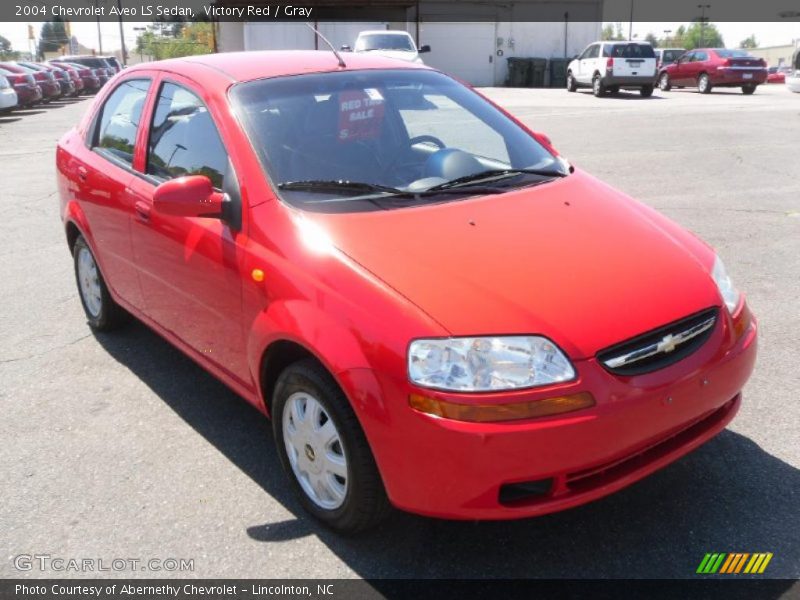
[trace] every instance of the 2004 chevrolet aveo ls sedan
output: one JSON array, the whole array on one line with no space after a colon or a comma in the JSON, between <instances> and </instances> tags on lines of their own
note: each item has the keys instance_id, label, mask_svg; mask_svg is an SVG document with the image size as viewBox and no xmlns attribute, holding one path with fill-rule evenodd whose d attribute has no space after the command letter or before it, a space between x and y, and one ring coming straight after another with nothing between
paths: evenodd
<instances>
[{"instance_id":1,"label":"2004 chevrolet aveo ls sedan","mask_svg":"<svg viewBox=\"0 0 800 600\"><path fill-rule=\"evenodd\" d=\"M125 69L102 92L80 124L59 140L57 158L61 207L81 299L91 328L109 331L132 313L272 418L276 447L288 477L308 512L340 531L358 531L376 523L392 507L443 518L506 519L538 515L575 506L619 490L688 453L723 429L736 412L756 355L756 322L712 249L661 215L574 167L557 153L546 136L531 131L474 90L433 69L371 56L347 55L345 66L327 52L216 54L147 64Z\"/></svg>"}]
</instances>

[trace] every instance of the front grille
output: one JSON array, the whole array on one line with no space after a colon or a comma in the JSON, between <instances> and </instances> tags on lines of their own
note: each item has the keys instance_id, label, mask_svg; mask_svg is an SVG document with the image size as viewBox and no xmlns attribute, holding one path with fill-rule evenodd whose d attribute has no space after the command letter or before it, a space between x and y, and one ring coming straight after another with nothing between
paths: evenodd
<instances>
[{"instance_id":1,"label":"front grille","mask_svg":"<svg viewBox=\"0 0 800 600\"><path fill-rule=\"evenodd\" d=\"M644 374L669 366L687 357L701 347L708 339L713 331L717 319L718 309L713 307L608 348L598 353L597 358L606 370L618 375L629 376Z\"/></svg>"}]
</instances>

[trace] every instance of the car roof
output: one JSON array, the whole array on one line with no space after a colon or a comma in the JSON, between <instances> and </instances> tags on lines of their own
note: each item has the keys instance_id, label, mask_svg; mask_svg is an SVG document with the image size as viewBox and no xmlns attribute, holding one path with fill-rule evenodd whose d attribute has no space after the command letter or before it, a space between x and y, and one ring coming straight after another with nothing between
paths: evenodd
<instances>
[{"instance_id":1,"label":"car roof","mask_svg":"<svg viewBox=\"0 0 800 600\"><path fill-rule=\"evenodd\" d=\"M367 30L359 32L359 35L372 34L380 34L397 35L410 36L409 32L398 30Z\"/></svg>"},{"instance_id":2,"label":"car roof","mask_svg":"<svg viewBox=\"0 0 800 600\"><path fill-rule=\"evenodd\" d=\"M194 70L213 71L227 78L231 82L242 82L265 78L315 73L362 70L367 69L426 69L424 65L403 62L370 54L347 53L342 55L347 67L339 67L337 57L330 51L259 51L231 52L193 56L147 63L141 63L127 69L126 74L142 70L162 70L190 76Z\"/></svg>"}]
</instances>

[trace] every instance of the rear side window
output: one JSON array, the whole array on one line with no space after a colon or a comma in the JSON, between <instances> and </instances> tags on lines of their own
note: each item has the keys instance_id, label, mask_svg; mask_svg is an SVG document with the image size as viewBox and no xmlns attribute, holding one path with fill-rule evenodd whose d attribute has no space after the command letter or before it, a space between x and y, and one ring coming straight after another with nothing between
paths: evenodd
<instances>
[{"instance_id":1,"label":"rear side window","mask_svg":"<svg viewBox=\"0 0 800 600\"><path fill-rule=\"evenodd\" d=\"M696 51L694 56L693 61L698 62L707 61L708 59L708 55L706 52L698 51L697 53Z\"/></svg>"},{"instance_id":2,"label":"rear side window","mask_svg":"<svg viewBox=\"0 0 800 600\"><path fill-rule=\"evenodd\" d=\"M228 162L228 157L210 113L203 103L195 94L175 84L166 83L162 86L157 102L149 137L149 148L147 164L147 174L163 180L189 175L205 175L210 179L215 188L221 189Z\"/></svg>"},{"instance_id":3,"label":"rear side window","mask_svg":"<svg viewBox=\"0 0 800 600\"><path fill-rule=\"evenodd\" d=\"M647 44L629 43L605 45L603 49L603 56L614 58L655 58L655 53L651 45Z\"/></svg>"},{"instance_id":4,"label":"rear side window","mask_svg":"<svg viewBox=\"0 0 800 600\"><path fill-rule=\"evenodd\" d=\"M93 146L107 154L130 165L133 163L136 136L141 116L150 84L150 80L126 80L118 85L105 101L98 118L95 129Z\"/></svg>"}]
</instances>

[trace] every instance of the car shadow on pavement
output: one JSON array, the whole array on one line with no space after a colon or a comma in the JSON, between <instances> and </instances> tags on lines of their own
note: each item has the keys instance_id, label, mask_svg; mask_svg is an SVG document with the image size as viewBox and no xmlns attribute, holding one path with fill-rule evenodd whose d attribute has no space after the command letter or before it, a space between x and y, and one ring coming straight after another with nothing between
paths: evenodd
<instances>
[{"instance_id":1,"label":"car shadow on pavement","mask_svg":"<svg viewBox=\"0 0 800 600\"><path fill-rule=\"evenodd\" d=\"M22 117L18 116L0 116L0 125L5 124L13 123L22 119Z\"/></svg>"},{"instance_id":2,"label":"car shadow on pavement","mask_svg":"<svg viewBox=\"0 0 800 600\"><path fill-rule=\"evenodd\" d=\"M655 95L655 93L649 97L642 97L638 91L619 90L616 94L610 93L605 94L601 99L608 100L638 100L642 101L659 100L664 100L664 96ZM593 95L593 91L589 90L585 91L581 90L580 93L587 95Z\"/></svg>"},{"instance_id":3,"label":"car shadow on pavement","mask_svg":"<svg viewBox=\"0 0 800 600\"><path fill-rule=\"evenodd\" d=\"M157 394L171 409L296 518L280 522L242 523L242 535L265 544L280 544L313 534L362 578L692 578L705 552L773 552L767 575L786 578L800 576L800 512L797 508L800 471L766 452L748 438L728 430L678 462L619 493L578 508L533 519L502 522L464 522L435 520L397 512L377 529L355 537L339 537L306 515L292 494L274 449L270 425L255 409L142 324L135 322L116 334L96 334L96 339L115 359L127 367Z\"/></svg>"}]
</instances>

